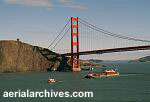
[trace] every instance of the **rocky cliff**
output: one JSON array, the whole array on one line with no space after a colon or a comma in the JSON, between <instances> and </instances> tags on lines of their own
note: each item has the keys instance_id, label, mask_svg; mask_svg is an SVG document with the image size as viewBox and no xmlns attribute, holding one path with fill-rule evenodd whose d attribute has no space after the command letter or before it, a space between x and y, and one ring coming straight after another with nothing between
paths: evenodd
<instances>
[{"instance_id":1,"label":"rocky cliff","mask_svg":"<svg viewBox=\"0 0 150 102\"><path fill-rule=\"evenodd\" d=\"M59 71L70 70L68 63L69 58L60 55L49 50L48 49L36 46L33 46L22 42L18 40L19 41L2 40L4 41L0 41L0 72L19 72L36 71L46 71L55 70Z\"/></svg>"}]
</instances>

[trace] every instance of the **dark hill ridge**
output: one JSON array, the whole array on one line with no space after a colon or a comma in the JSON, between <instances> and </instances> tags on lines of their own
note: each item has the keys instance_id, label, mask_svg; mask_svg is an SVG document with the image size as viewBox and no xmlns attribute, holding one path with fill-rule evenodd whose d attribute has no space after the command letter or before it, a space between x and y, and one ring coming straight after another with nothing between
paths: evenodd
<instances>
[{"instance_id":1,"label":"dark hill ridge","mask_svg":"<svg viewBox=\"0 0 150 102\"><path fill-rule=\"evenodd\" d=\"M145 56L147 57L140 58L139 61L142 62L150 62L150 56Z\"/></svg>"},{"instance_id":2,"label":"dark hill ridge","mask_svg":"<svg viewBox=\"0 0 150 102\"><path fill-rule=\"evenodd\" d=\"M137 59L129 61L130 62L138 62L136 63L141 62L150 62L150 56L145 56L147 57L144 57Z\"/></svg>"},{"instance_id":3,"label":"dark hill ridge","mask_svg":"<svg viewBox=\"0 0 150 102\"><path fill-rule=\"evenodd\" d=\"M1 40L3 41L0 41L0 72L19 72L36 71L41 71L54 70L61 71L66 70L70 70L68 63L69 58L68 58L64 56L60 56L62 55L53 52L45 48L40 47L36 46L34 46L24 43L20 41L5 40Z\"/></svg>"}]
</instances>

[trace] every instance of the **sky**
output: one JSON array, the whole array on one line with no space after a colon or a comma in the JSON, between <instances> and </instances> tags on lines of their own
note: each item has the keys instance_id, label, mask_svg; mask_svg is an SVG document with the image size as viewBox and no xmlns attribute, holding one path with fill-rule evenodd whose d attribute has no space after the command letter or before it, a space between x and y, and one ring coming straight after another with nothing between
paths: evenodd
<instances>
[{"instance_id":1,"label":"sky","mask_svg":"<svg viewBox=\"0 0 150 102\"><path fill-rule=\"evenodd\" d=\"M57 36L58 32L62 29L65 24L67 19L71 17L79 17L86 20L99 27L99 26L105 29L118 34L124 34L129 36L138 38L143 39L150 40L150 29L149 31L150 23L150 12L149 14L150 8L150 0L0 0L0 40L16 40L18 37L22 41L27 43L44 47L48 47L52 40ZM88 58L94 58L108 60L113 60L118 59L116 60L136 59L145 56L150 55L149 51L139 51L141 52L121 53L108 54L100 55L88 56Z\"/></svg>"}]
</instances>

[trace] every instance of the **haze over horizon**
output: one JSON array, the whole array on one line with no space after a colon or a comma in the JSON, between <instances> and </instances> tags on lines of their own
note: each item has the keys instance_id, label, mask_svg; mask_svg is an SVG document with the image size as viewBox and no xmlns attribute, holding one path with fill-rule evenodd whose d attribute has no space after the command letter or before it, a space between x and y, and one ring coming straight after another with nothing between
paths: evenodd
<instances>
[{"instance_id":1,"label":"haze over horizon","mask_svg":"<svg viewBox=\"0 0 150 102\"><path fill-rule=\"evenodd\" d=\"M79 17L84 19L99 27L101 27L112 32L119 34L125 35L142 39L150 40L150 29L149 31L150 23L150 19L149 21L150 15L149 11L150 9L150 1L148 0L93 0L95 1L89 0L75 0L1 0L0 3L0 40L15 40L19 37L21 41L31 44L41 46L47 48L50 43L55 38L66 22L67 19L71 17ZM138 59L138 58L150 55L149 51L140 51L136 52L129 52L117 53L98 55L93 55L82 57L81 58L87 59L88 58L92 59L113 60L123 60Z\"/></svg>"}]
</instances>

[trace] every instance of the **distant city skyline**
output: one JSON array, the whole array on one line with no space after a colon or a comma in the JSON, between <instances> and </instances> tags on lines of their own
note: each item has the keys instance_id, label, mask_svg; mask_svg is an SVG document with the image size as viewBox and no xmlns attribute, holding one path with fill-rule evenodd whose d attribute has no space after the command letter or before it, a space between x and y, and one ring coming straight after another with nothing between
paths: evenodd
<instances>
[{"instance_id":1,"label":"distant city skyline","mask_svg":"<svg viewBox=\"0 0 150 102\"><path fill-rule=\"evenodd\" d=\"M149 11L150 9L150 1L148 0L91 0L1 0L0 3L0 40L16 40L18 37L22 41L27 43L44 47L48 47L52 40L55 38L66 22L66 19L73 17L79 17L84 19L92 23L97 26L101 27L112 32L125 35L142 39L150 40L150 29L149 31L150 23L150 19L149 21L150 15ZM137 52L133 52L127 53L128 52L99 55L94 55L85 57L85 58L109 60L120 60L135 59L149 55L150 55L149 51L141 51Z\"/></svg>"}]
</instances>

